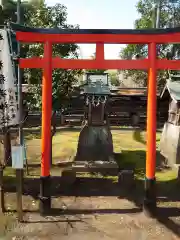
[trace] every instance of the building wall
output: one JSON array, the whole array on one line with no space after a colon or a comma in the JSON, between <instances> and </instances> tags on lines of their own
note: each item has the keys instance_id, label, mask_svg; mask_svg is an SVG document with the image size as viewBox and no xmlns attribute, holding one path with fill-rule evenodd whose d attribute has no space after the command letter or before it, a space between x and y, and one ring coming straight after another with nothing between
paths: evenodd
<instances>
[{"instance_id":1,"label":"building wall","mask_svg":"<svg viewBox=\"0 0 180 240\"><path fill-rule=\"evenodd\" d=\"M135 83L131 77L126 78L123 73L122 71L120 74L119 72L119 77L120 87L123 88L123 87L128 88L137 88L144 87L142 86L144 85Z\"/></svg>"}]
</instances>

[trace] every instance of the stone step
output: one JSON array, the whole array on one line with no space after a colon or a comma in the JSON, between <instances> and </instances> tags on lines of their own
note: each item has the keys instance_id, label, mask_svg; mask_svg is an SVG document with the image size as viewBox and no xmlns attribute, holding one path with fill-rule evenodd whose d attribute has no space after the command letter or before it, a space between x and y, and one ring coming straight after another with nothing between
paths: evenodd
<instances>
[{"instance_id":1,"label":"stone step","mask_svg":"<svg viewBox=\"0 0 180 240\"><path fill-rule=\"evenodd\" d=\"M96 172L114 174L118 174L119 168L116 162L108 162L96 161L92 163L90 163L86 161L77 161L72 164L72 170L78 173L83 173L87 172L91 173Z\"/></svg>"}]
</instances>

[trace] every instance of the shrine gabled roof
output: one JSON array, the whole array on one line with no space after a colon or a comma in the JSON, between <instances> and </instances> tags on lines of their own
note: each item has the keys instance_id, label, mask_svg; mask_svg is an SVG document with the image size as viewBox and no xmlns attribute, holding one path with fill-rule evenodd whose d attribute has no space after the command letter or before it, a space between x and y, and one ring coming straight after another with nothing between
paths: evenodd
<instances>
[{"instance_id":1,"label":"shrine gabled roof","mask_svg":"<svg viewBox=\"0 0 180 240\"><path fill-rule=\"evenodd\" d=\"M175 81L167 80L167 83L165 87L168 91L172 99L177 102L178 101L180 101L180 80Z\"/></svg>"},{"instance_id":2,"label":"shrine gabled roof","mask_svg":"<svg viewBox=\"0 0 180 240\"><path fill-rule=\"evenodd\" d=\"M180 101L180 71L175 70L177 71L170 70L169 73L169 77L166 82L166 84L163 89L160 95L161 98L163 98L163 96L164 96L166 92L168 92L170 96L173 100L177 102L178 101Z\"/></svg>"}]
</instances>

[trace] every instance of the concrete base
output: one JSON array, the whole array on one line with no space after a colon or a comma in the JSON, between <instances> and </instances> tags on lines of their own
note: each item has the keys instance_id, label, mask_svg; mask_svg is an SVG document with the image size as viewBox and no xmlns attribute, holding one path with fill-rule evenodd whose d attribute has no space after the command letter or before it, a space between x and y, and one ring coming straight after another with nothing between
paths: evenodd
<instances>
[{"instance_id":1,"label":"concrete base","mask_svg":"<svg viewBox=\"0 0 180 240\"><path fill-rule=\"evenodd\" d=\"M72 170L74 169L70 168L69 169L62 171L61 178L62 184L65 185L63 184L68 185L73 185L71 184L75 183L76 179L76 172Z\"/></svg>"},{"instance_id":2,"label":"concrete base","mask_svg":"<svg viewBox=\"0 0 180 240\"><path fill-rule=\"evenodd\" d=\"M145 182L145 195L144 199L143 208L144 213L147 217L154 218L156 217L157 211L157 207L156 190L156 179L147 179L146 177Z\"/></svg>"},{"instance_id":3,"label":"concrete base","mask_svg":"<svg viewBox=\"0 0 180 240\"><path fill-rule=\"evenodd\" d=\"M40 188L39 203L39 207L40 213L42 216L45 215L49 214L51 210L51 177L49 176L44 176L40 177Z\"/></svg>"},{"instance_id":4,"label":"concrete base","mask_svg":"<svg viewBox=\"0 0 180 240\"><path fill-rule=\"evenodd\" d=\"M114 161L109 162L108 160L107 162L101 161L90 162L86 161L75 161L77 162L73 162L71 167L66 170L63 170L62 172L61 179L63 184L70 185L76 182L76 174L79 173L99 173L103 175L114 176L118 176L119 168L116 162Z\"/></svg>"},{"instance_id":5,"label":"concrete base","mask_svg":"<svg viewBox=\"0 0 180 240\"><path fill-rule=\"evenodd\" d=\"M129 188L133 187L135 182L134 179L134 171L132 170L123 170L119 172L118 176L118 180L119 184L125 186L123 187Z\"/></svg>"},{"instance_id":6,"label":"concrete base","mask_svg":"<svg viewBox=\"0 0 180 240\"><path fill-rule=\"evenodd\" d=\"M86 161L77 161L73 162L72 166L72 170L76 172L77 173L97 173L106 174L112 176L117 176L119 171L119 168L117 164L114 160L110 160L112 161L96 161L92 162Z\"/></svg>"}]
</instances>

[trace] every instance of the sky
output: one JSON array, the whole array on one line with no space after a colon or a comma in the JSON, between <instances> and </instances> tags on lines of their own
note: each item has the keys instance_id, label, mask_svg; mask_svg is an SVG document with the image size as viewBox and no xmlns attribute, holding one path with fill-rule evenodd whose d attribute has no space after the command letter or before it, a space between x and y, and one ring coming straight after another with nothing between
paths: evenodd
<instances>
[{"instance_id":1,"label":"sky","mask_svg":"<svg viewBox=\"0 0 180 240\"><path fill-rule=\"evenodd\" d=\"M138 0L46 0L47 5L53 5L56 3L61 3L67 7L68 16L67 20L68 24L77 24L83 29L130 29L134 28L134 22L138 17L136 9L136 5ZM120 50L124 45L112 45L108 44L110 45L105 45L105 59L117 59L119 55ZM80 45L80 53L82 58L89 58L95 51L95 45L91 44Z\"/></svg>"}]
</instances>

